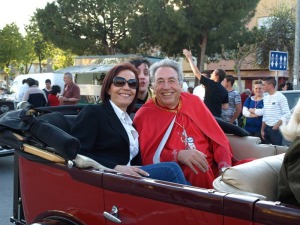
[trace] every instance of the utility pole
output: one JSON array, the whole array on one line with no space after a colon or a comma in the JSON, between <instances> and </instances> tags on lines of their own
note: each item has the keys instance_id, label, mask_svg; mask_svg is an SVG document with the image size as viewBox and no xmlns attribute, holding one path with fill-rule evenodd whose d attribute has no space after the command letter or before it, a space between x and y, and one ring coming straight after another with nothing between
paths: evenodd
<instances>
[{"instance_id":1,"label":"utility pole","mask_svg":"<svg viewBox=\"0 0 300 225\"><path fill-rule=\"evenodd\" d=\"M300 38L300 0L297 0L296 13L296 20L295 37L295 41L294 54L294 58L293 75L293 85L296 90L300 89L299 84L299 56Z\"/></svg>"}]
</instances>

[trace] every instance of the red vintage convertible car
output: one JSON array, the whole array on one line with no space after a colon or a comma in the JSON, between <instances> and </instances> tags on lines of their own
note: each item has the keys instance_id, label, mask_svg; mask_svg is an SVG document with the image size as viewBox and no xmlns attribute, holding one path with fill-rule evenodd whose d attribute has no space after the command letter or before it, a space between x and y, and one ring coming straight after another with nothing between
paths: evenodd
<instances>
[{"instance_id":1,"label":"red vintage convertible car","mask_svg":"<svg viewBox=\"0 0 300 225\"><path fill-rule=\"evenodd\" d=\"M258 138L247 136L247 133L234 127L228 136L237 159L255 157L260 159L235 167L228 168L214 183L214 189L203 189L191 186L187 186L145 178L140 178L119 173L103 167L91 159L77 154L79 147L78 140L68 134L70 127L81 107L77 106L73 107L62 106L55 107L10 111L0 118L0 145L15 149L14 207L11 222L17 224L51 225L55 224L68 225L133 224L151 225L155 224L214 225L249 225L300 224L300 208L276 202L277 176L286 147L260 144ZM222 128L228 133L230 126L219 121Z\"/></svg>"}]
</instances>

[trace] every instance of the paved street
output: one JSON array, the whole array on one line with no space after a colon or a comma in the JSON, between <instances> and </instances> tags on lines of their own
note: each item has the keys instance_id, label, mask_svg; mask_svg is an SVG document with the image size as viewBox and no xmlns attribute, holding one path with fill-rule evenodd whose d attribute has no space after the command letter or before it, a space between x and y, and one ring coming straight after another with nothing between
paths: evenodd
<instances>
[{"instance_id":1,"label":"paved street","mask_svg":"<svg viewBox=\"0 0 300 225\"><path fill-rule=\"evenodd\" d=\"M12 208L13 188L13 171L14 157L12 156L8 156L4 157L0 157L0 225L8 225L12 224L9 219L12 215Z\"/></svg>"}]
</instances>

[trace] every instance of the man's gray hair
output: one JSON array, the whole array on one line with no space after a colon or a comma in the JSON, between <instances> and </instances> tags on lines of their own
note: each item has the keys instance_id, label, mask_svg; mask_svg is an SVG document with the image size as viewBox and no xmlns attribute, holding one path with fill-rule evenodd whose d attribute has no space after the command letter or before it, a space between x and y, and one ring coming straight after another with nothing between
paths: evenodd
<instances>
[{"instance_id":1,"label":"man's gray hair","mask_svg":"<svg viewBox=\"0 0 300 225\"><path fill-rule=\"evenodd\" d=\"M73 79L73 74L70 72L66 72L64 75L72 79Z\"/></svg>"},{"instance_id":2,"label":"man's gray hair","mask_svg":"<svg viewBox=\"0 0 300 225\"><path fill-rule=\"evenodd\" d=\"M177 73L178 77L178 80L180 84L183 84L183 78L182 65L177 62L168 58L166 58L153 64L151 66L149 70L150 72L150 78L152 83L154 83L155 79L155 74L157 69L161 67L170 67L174 69Z\"/></svg>"}]
</instances>

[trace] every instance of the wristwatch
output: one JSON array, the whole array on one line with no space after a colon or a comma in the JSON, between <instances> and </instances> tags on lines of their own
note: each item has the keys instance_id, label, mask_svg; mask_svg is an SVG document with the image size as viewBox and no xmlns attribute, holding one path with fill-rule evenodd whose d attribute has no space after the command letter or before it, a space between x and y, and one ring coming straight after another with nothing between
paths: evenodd
<instances>
[{"instance_id":1,"label":"wristwatch","mask_svg":"<svg viewBox=\"0 0 300 225\"><path fill-rule=\"evenodd\" d=\"M222 174L230 167L222 167L219 171L220 174Z\"/></svg>"}]
</instances>

